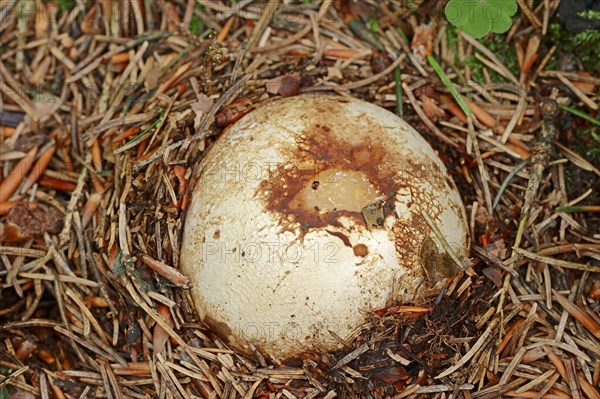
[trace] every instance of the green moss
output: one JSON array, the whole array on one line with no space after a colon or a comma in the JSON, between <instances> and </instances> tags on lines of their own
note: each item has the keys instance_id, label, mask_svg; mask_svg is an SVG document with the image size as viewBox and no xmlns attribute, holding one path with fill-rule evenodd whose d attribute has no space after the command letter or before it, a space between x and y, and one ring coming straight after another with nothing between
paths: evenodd
<instances>
[{"instance_id":1,"label":"green moss","mask_svg":"<svg viewBox=\"0 0 600 399\"><path fill-rule=\"evenodd\" d=\"M194 14L190 22L189 29L191 33L198 35L204 30L204 23L201 18ZM202 5L203 4L198 3L196 3L195 8L202 11L206 8Z\"/></svg>"},{"instance_id":2,"label":"green moss","mask_svg":"<svg viewBox=\"0 0 600 399\"><path fill-rule=\"evenodd\" d=\"M59 8L59 10L60 12L69 11L73 9L75 5L75 0L58 0Z\"/></svg>"},{"instance_id":3,"label":"green moss","mask_svg":"<svg viewBox=\"0 0 600 399\"><path fill-rule=\"evenodd\" d=\"M368 21L370 30L373 34L374 33L378 32L379 28L379 22L376 16L375 15L371 15L373 16L370 16Z\"/></svg>"},{"instance_id":4,"label":"green moss","mask_svg":"<svg viewBox=\"0 0 600 399\"><path fill-rule=\"evenodd\" d=\"M600 11L591 10L587 10L582 12L578 15L584 18L596 20L600 20Z\"/></svg>"},{"instance_id":5,"label":"green moss","mask_svg":"<svg viewBox=\"0 0 600 399\"><path fill-rule=\"evenodd\" d=\"M595 127L588 127L590 128L578 129L575 130L575 138L572 149L585 158L596 165L600 163L600 134Z\"/></svg>"},{"instance_id":6,"label":"green moss","mask_svg":"<svg viewBox=\"0 0 600 399\"><path fill-rule=\"evenodd\" d=\"M560 58L559 54L556 50L550 58L544 69L547 70L559 70L560 68L560 63L559 65ZM554 44L550 44L550 48L542 49L542 54L547 54L547 53L552 46Z\"/></svg>"},{"instance_id":7,"label":"green moss","mask_svg":"<svg viewBox=\"0 0 600 399\"><path fill-rule=\"evenodd\" d=\"M465 59L465 65L469 67L471 71L471 76L473 80L480 84L485 84L485 80L483 72L484 65L478 60L472 56Z\"/></svg>"},{"instance_id":8,"label":"green moss","mask_svg":"<svg viewBox=\"0 0 600 399\"><path fill-rule=\"evenodd\" d=\"M450 54L453 54L454 58L452 61L455 66L459 63L458 52L458 36L459 34L458 29L455 25L447 24L446 33L446 38L448 50Z\"/></svg>"},{"instance_id":9,"label":"green moss","mask_svg":"<svg viewBox=\"0 0 600 399\"><path fill-rule=\"evenodd\" d=\"M600 68L600 52L597 51L600 47L600 31L596 30L586 31L576 34L565 31L558 23L552 23L549 28L549 32L552 39L557 46L559 52L571 58L571 60L579 60L585 67L589 71L598 71ZM547 68L550 69L550 64Z\"/></svg>"},{"instance_id":10,"label":"green moss","mask_svg":"<svg viewBox=\"0 0 600 399\"><path fill-rule=\"evenodd\" d=\"M564 173L565 186L566 190L570 193L574 190L574 179L571 171L569 168L565 168Z\"/></svg>"}]
</instances>

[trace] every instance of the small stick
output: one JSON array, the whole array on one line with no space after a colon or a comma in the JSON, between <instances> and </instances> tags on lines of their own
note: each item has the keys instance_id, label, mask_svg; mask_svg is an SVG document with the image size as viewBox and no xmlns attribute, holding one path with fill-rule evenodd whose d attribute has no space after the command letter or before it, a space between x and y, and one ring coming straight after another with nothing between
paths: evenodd
<instances>
[{"instance_id":1,"label":"small stick","mask_svg":"<svg viewBox=\"0 0 600 399\"><path fill-rule=\"evenodd\" d=\"M544 348L545 352L546 352L548 357L554 366L556 370L565 381L567 381L568 377L567 378L566 370L562 361L556 354L549 349L545 347Z\"/></svg>"},{"instance_id":2,"label":"small stick","mask_svg":"<svg viewBox=\"0 0 600 399\"><path fill-rule=\"evenodd\" d=\"M112 140L113 144L127 139L138 134L141 130L140 127L130 127L120 134L114 137Z\"/></svg>"},{"instance_id":3,"label":"small stick","mask_svg":"<svg viewBox=\"0 0 600 399\"><path fill-rule=\"evenodd\" d=\"M519 84L518 80L515 76L500 60L493 52L463 31L462 30L461 35L466 41L472 45L478 50L484 54L490 60L497 65L498 68L502 70L501 74L506 77L514 83Z\"/></svg>"},{"instance_id":4,"label":"small stick","mask_svg":"<svg viewBox=\"0 0 600 399\"><path fill-rule=\"evenodd\" d=\"M538 29L542 28L542 23L532 10L529 7L525 2L524 0L517 0L520 7L525 15L530 21L533 25L535 25Z\"/></svg>"},{"instance_id":5,"label":"small stick","mask_svg":"<svg viewBox=\"0 0 600 399\"><path fill-rule=\"evenodd\" d=\"M552 292L559 303L565 310L585 327L589 331L597 338L600 339L600 326L593 318L589 316L582 310L578 306L571 302L566 298L561 295L555 290L553 288Z\"/></svg>"},{"instance_id":6,"label":"small stick","mask_svg":"<svg viewBox=\"0 0 600 399\"><path fill-rule=\"evenodd\" d=\"M580 89L576 86L568 79L562 74L558 73L557 75L558 79L570 89L585 105L593 111L597 111L600 107L592 100Z\"/></svg>"},{"instance_id":7,"label":"small stick","mask_svg":"<svg viewBox=\"0 0 600 399\"><path fill-rule=\"evenodd\" d=\"M0 202L7 201L19 186L25 174L27 174L31 168L35 159L37 153L38 147L37 145L29 151L13 168L5 180L0 183Z\"/></svg>"},{"instance_id":8,"label":"small stick","mask_svg":"<svg viewBox=\"0 0 600 399\"><path fill-rule=\"evenodd\" d=\"M74 211L80 196L82 193L88 171L87 168L82 168L81 172L79 175L78 182L74 190L71 195L71 198L68 205L63 228L59 235L59 239L60 245L64 245L69 240L70 236L70 230Z\"/></svg>"},{"instance_id":9,"label":"small stick","mask_svg":"<svg viewBox=\"0 0 600 399\"><path fill-rule=\"evenodd\" d=\"M593 385L589 384L583 377L579 376L578 375L578 380L580 384L581 390L591 399L600 399L600 394Z\"/></svg>"},{"instance_id":10,"label":"small stick","mask_svg":"<svg viewBox=\"0 0 600 399\"><path fill-rule=\"evenodd\" d=\"M163 262L154 259L148 255L142 254L142 259L149 267L165 278L170 281L177 286L187 289L191 287L191 283L188 278L179 272L179 271Z\"/></svg>"},{"instance_id":11,"label":"small stick","mask_svg":"<svg viewBox=\"0 0 600 399\"><path fill-rule=\"evenodd\" d=\"M541 109L544 120L542 126L541 132L538 138L538 142L534 148L531 160L532 168L527 188L525 194L524 202L521 214L521 219L515 240L514 249L519 249L526 224L534 201L537 195L543 173L549 163L551 146L557 135L557 129L553 122L553 118L558 114L558 106L554 100L547 100L542 102ZM513 251L509 264L515 265L520 256L517 251Z\"/></svg>"},{"instance_id":12,"label":"small stick","mask_svg":"<svg viewBox=\"0 0 600 399\"><path fill-rule=\"evenodd\" d=\"M82 229L86 227L88 223L92 220L92 218L101 202L103 193L99 192L91 194L87 201L82 214L82 219L81 226L82 224Z\"/></svg>"},{"instance_id":13,"label":"small stick","mask_svg":"<svg viewBox=\"0 0 600 399\"><path fill-rule=\"evenodd\" d=\"M235 17L231 16L226 22L223 26L223 27L219 32L216 37L216 42L219 43L223 43L225 40L230 30L235 19Z\"/></svg>"},{"instance_id":14,"label":"small stick","mask_svg":"<svg viewBox=\"0 0 600 399\"><path fill-rule=\"evenodd\" d=\"M576 371L575 366L575 361L571 358L564 361L564 363L568 377L567 382L572 394L573 399L582 399L580 391L578 384L578 380Z\"/></svg>"},{"instance_id":15,"label":"small stick","mask_svg":"<svg viewBox=\"0 0 600 399\"><path fill-rule=\"evenodd\" d=\"M493 327L489 326L480 337L470 350L455 364L444 371L438 375L433 378L440 379L449 375L458 370L466 364L479 350L485 343L492 332L492 328Z\"/></svg>"},{"instance_id":16,"label":"small stick","mask_svg":"<svg viewBox=\"0 0 600 399\"><path fill-rule=\"evenodd\" d=\"M396 111L398 115L402 118L404 113L403 92L401 78L401 70L399 64L394 70L395 87L396 101Z\"/></svg>"},{"instance_id":17,"label":"small stick","mask_svg":"<svg viewBox=\"0 0 600 399\"><path fill-rule=\"evenodd\" d=\"M178 68L170 79L166 82L160 85L152 99L153 100L157 98L160 95L168 90L188 71L191 66L193 62L189 61Z\"/></svg>"},{"instance_id":18,"label":"small stick","mask_svg":"<svg viewBox=\"0 0 600 399\"><path fill-rule=\"evenodd\" d=\"M342 48L329 48L325 49L323 55L326 57L346 59L352 58L360 54L360 58L364 58L371 53L364 51L360 51L356 49Z\"/></svg>"},{"instance_id":19,"label":"small stick","mask_svg":"<svg viewBox=\"0 0 600 399\"><path fill-rule=\"evenodd\" d=\"M340 89L349 90L359 88L373 83L381 80L385 76L389 75L405 58L405 54L402 54L394 60L388 67L378 74L372 76L361 80L352 82L346 83L340 86Z\"/></svg>"},{"instance_id":20,"label":"small stick","mask_svg":"<svg viewBox=\"0 0 600 399\"><path fill-rule=\"evenodd\" d=\"M502 134L505 130L503 126L497 123L497 120L485 110L473 102L467 101L467 105L471 111L481 123L487 127L495 130L498 134Z\"/></svg>"},{"instance_id":21,"label":"small stick","mask_svg":"<svg viewBox=\"0 0 600 399\"><path fill-rule=\"evenodd\" d=\"M123 63L128 62L130 58L128 52L122 52L124 53L119 53L112 56L108 61L109 64L119 64Z\"/></svg>"},{"instance_id":22,"label":"small stick","mask_svg":"<svg viewBox=\"0 0 600 399\"><path fill-rule=\"evenodd\" d=\"M45 151L40 157L32 169L26 181L21 190L21 194L27 192L39 179L46 169L52 158L55 152L56 147L52 146Z\"/></svg>"},{"instance_id":23,"label":"small stick","mask_svg":"<svg viewBox=\"0 0 600 399\"><path fill-rule=\"evenodd\" d=\"M422 109L419 105L414 95L406 83L402 83L402 87L415 111L425 124L436 136L446 143L458 149L459 145L446 136L443 132L437 128L433 122L427 117Z\"/></svg>"},{"instance_id":24,"label":"small stick","mask_svg":"<svg viewBox=\"0 0 600 399\"><path fill-rule=\"evenodd\" d=\"M47 176L42 176L39 180L39 184L42 186L49 187L61 191L72 191L76 189L76 184L71 182L58 179L53 177Z\"/></svg>"},{"instance_id":25,"label":"small stick","mask_svg":"<svg viewBox=\"0 0 600 399\"><path fill-rule=\"evenodd\" d=\"M541 262L560 267L565 268L577 270L586 271L593 273L600 273L600 266L596 266L589 264L579 263L543 256L518 248L512 248L518 255L523 256L538 262Z\"/></svg>"}]
</instances>

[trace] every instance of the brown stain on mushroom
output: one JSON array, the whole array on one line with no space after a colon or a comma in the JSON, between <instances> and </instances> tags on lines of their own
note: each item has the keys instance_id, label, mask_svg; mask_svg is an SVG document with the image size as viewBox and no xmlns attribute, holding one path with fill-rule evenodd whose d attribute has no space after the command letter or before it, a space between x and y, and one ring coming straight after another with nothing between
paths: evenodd
<instances>
[{"instance_id":1,"label":"brown stain on mushroom","mask_svg":"<svg viewBox=\"0 0 600 399\"><path fill-rule=\"evenodd\" d=\"M435 196L455 187L452 181L448 182L447 175L437 163L428 160L419 164L405 157L398 159L398 152L392 152L387 148L385 127L375 122L369 125L369 131L356 133L339 131L347 122L334 101L326 100L314 107L323 115L312 117L307 114L305 118L307 128L296 140L296 147L281 155L286 161L269 171L269 176L259 184L255 195L262 200L266 210L278 216L281 230L294 232L301 241L305 234L312 229L325 229L342 240L346 246L353 247L334 231L349 231L341 222L343 218L349 219L351 228L367 228L363 215L357 211L337 210L327 212L317 209L313 211L299 207L292 209L289 205L291 201L300 191L309 186L318 191L319 185L313 178L320 172L332 168L362 172L376 188L385 195L384 206L384 220L394 218L389 229L389 223L385 223L394 242L400 262L419 258L423 241L431 235L431 229L421 214L421 209L426 208L433 221L440 221L442 210ZM405 200L410 212L408 219L395 218L394 204L398 190L410 191L410 198ZM428 181L432 187L426 191L417 185L418 181ZM265 115L263 123L270 123L271 115ZM341 139L347 135L354 143ZM461 214L461 209L455 209L456 214ZM359 246L358 252L363 253Z\"/></svg>"},{"instance_id":2,"label":"brown stain on mushroom","mask_svg":"<svg viewBox=\"0 0 600 399\"><path fill-rule=\"evenodd\" d=\"M338 238L342 241L344 245L348 247L352 247L352 246L348 237L344 234L340 232L337 232L326 229L326 232L333 236L337 237Z\"/></svg>"},{"instance_id":3,"label":"brown stain on mushroom","mask_svg":"<svg viewBox=\"0 0 600 399\"><path fill-rule=\"evenodd\" d=\"M364 257L368 255L368 249L366 245L364 244L358 244L353 247L353 251L354 255L360 257Z\"/></svg>"},{"instance_id":4,"label":"brown stain on mushroom","mask_svg":"<svg viewBox=\"0 0 600 399\"><path fill-rule=\"evenodd\" d=\"M266 209L281 216L281 225L286 230L293 231L297 229L306 230L331 226L342 228L341 217L345 217L360 225L366 226L361 212L341 210L322 212L307 210L300 207L292 209L289 205L296 194L309 185L315 190L319 190L319 184L314 183L313 177L322 171L332 168L359 171L392 202L399 185L394 179L397 170L383 167L387 152L385 145L369 138L356 145L341 141L333 131L333 127L326 124L316 123L297 140L297 147L286 156L288 161L271 171L268 179L262 181L256 193L263 198ZM386 206L386 215L393 211ZM319 106L326 107L327 103Z\"/></svg>"},{"instance_id":5,"label":"brown stain on mushroom","mask_svg":"<svg viewBox=\"0 0 600 399\"><path fill-rule=\"evenodd\" d=\"M227 344L230 344L231 339L234 335L232 330L227 323L220 321L216 320L209 316L204 316L203 322Z\"/></svg>"}]
</instances>

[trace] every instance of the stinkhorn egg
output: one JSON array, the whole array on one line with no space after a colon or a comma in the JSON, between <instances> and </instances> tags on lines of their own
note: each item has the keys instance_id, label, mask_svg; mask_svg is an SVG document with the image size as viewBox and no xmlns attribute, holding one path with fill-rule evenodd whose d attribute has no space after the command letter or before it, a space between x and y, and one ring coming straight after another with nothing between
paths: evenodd
<instances>
[{"instance_id":1,"label":"stinkhorn egg","mask_svg":"<svg viewBox=\"0 0 600 399\"><path fill-rule=\"evenodd\" d=\"M445 166L427 142L405 121L383 108L360 100L319 93L266 102L228 128L202 159L186 218L180 260L182 270L192 282L191 295L200 317L225 343L242 352L250 353L254 347L281 360L312 351L333 351L340 348L340 340L351 336L365 323L368 313L395 303L419 300L431 292L437 282L460 271L457 259L468 257L469 238L465 214L459 193Z\"/></svg>"}]
</instances>

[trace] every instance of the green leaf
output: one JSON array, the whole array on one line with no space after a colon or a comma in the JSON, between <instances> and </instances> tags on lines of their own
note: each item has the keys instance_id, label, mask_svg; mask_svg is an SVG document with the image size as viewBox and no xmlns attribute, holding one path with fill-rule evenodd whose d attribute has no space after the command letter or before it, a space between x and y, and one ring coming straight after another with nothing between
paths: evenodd
<instances>
[{"instance_id":1,"label":"green leaf","mask_svg":"<svg viewBox=\"0 0 600 399\"><path fill-rule=\"evenodd\" d=\"M495 33L504 33L509 29L512 24L512 18L519 8L515 0L450 0L445 9L445 14L450 23L461 28L468 34L476 38L481 38L491 31Z\"/></svg>"},{"instance_id":2,"label":"green leaf","mask_svg":"<svg viewBox=\"0 0 600 399\"><path fill-rule=\"evenodd\" d=\"M594 118L588 114L575 108L565 105L559 104L559 107L564 110L574 115L590 122L598 126L600 126L600 120Z\"/></svg>"},{"instance_id":3,"label":"green leaf","mask_svg":"<svg viewBox=\"0 0 600 399\"><path fill-rule=\"evenodd\" d=\"M491 31L491 25L490 21L484 18L480 15L478 15L471 21L473 22L465 23L462 27L466 33L475 38L479 38L483 37Z\"/></svg>"},{"instance_id":4,"label":"green leaf","mask_svg":"<svg viewBox=\"0 0 600 399\"><path fill-rule=\"evenodd\" d=\"M514 16L518 9L517 3L513 0L488 0L488 6L486 9L486 15L485 17L489 19L491 23L491 31L495 33L503 33L509 30L512 24L512 17Z\"/></svg>"},{"instance_id":5,"label":"green leaf","mask_svg":"<svg viewBox=\"0 0 600 399\"><path fill-rule=\"evenodd\" d=\"M512 25L512 19L513 18L502 15L495 21L491 24L491 31L495 33L503 33L509 30Z\"/></svg>"}]
</instances>

